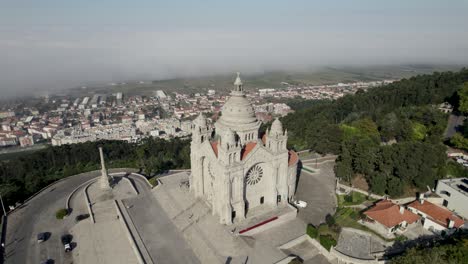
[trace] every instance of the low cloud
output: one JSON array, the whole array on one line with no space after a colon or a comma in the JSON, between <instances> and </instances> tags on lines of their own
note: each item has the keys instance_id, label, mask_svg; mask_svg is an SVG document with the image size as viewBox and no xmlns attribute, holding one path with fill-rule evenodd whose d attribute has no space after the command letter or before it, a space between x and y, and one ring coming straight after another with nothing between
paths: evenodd
<instances>
[{"instance_id":1,"label":"low cloud","mask_svg":"<svg viewBox=\"0 0 468 264\"><path fill-rule=\"evenodd\" d=\"M107 31L99 33L74 32L70 29L49 30L22 32L0 31L0 98L19 96L33 92L70 88L92 82L105 82L144 79L161 79L233 72L238 71L253 73L274 70L286 70L293 71L332 65L358 65L418 63L462 64L468 62L468 35L457 32L434 31L418 32L376 32L298 31L220 31L151 31L147 32L121 31Z\"/></svg>"}]
</instances>

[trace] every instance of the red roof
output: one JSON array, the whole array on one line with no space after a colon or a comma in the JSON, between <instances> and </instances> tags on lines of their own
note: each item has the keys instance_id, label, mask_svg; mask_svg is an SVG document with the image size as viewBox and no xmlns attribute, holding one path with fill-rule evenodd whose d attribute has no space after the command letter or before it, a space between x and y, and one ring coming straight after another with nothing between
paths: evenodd
<instances>
[{"instance_id":1,"label":"red roof","mask_svg":"<svg viewBox=\"0 0 468 264\"><path fill-rule=\"evenodd\" d=\"M422 204L417 200L407 205L429 216L433 220L444 227L448 227L449 220L454 220L454 228L458 228L464 224L463 220L447 209L443 208L425 200Z\"/></svg>"},{"instance_id":2,"label":"red roof","mask_svg":"<svg viewBox=\"0 0 468 264\"><path fill-rule=\"evenodd\" d=\"M213 150L216 157L218 157L218 143L216 140L215 142L211 142L211 146Z\"/></svg>"},{"instance_id":3,"label":"red roof","mask_svg":"<svg viewBox=\"0 0 468 264\"><path fill-rule=\"evenodd\" d=\"M374 220L389 228L391 228L405 221L409 224L416 222L419 218L419 216L409 211L410 210L403 209L403 213L400 212L400 206L394 203L389 200L382 200L378 202L373 207L364 212L365 215Z\"/></svg>"},{"instance_id":4,"label":"red roof","mask_svg":"<svg viewBox=\"0 0 468 264\"><path fill-rule=\"evenodd\" d=\"M256 142L249 142L249 144L248 142L242 150L241 153L241 160L244 160L253 149L254 149L257 144Z\"/></svg>"},{"instance_id":5,"label":"red roof","mask_svg":"<svg viewBox=\"0 0 468 264\"><path fill-rule=\"evenodd\" d=\"M291 166L297 163L299 159L298 155L295 151L291 150L289 150L288 157L288 166Z\"/></svg>"}]
</instances>

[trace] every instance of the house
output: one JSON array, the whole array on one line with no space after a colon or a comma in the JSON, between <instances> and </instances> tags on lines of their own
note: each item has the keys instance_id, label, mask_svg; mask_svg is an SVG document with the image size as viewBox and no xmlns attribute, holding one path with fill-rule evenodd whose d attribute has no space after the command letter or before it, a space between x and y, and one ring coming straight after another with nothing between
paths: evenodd
<instances>
[{"instance_id":1,"label":"house","mask_svg":"<svg viewBox=\"0 0 468 264\"><path fill-rule=\"evenodd\" d=\"M447 209L436 205L422 198L416 200L408 205L408 209L414 213L417 214L423 218L422 221L424 228L436 233L441 233L442 231L446 231L454 229L459 228L464 225L464 220Z\"/></svg>"},{"instance_id":2,"label":"house","mask_svg":"<svg viewBox=\"0 0 468 264\"><path fill-rule=\"evenodd\" d=\"M368 210L364 212L367 222L372 222L376 223L379 232L385 235L394 234L399 228L400 231L405 230L408 225L415 223L419 220L420 217L406 209L402 206L396 204L389 200L381 200Z\"/></svg>"},{"instance_id":3,"label":"house","mask_svg":"<svg viewBox=\"0 0 468 264\"><path fill-rule=\"evenodd\" d=\"M447 207L450 210L454 211L458 214L463 217L468 218L468 178L455 178L453 179L446 179L438 180L435 192L443 199L443 206Z\"/></svg>"}]
</instances>

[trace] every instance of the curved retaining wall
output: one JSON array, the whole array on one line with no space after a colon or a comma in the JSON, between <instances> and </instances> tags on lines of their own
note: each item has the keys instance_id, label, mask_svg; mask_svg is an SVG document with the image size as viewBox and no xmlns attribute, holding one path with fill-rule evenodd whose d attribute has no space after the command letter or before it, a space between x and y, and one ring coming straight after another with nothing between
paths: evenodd
<instances>
[{"instance_id":1,"label":"curved retaining wall","mask_svg":"<svg viewBox=\"0 0 468 264\"><path fill-rule=\"evenodd\" d=\"M87 206L90 216L90 220L93 222L91 223L95 223L94 215L92 211L90 197L89 199L88 192L88 187L95 181L91 181L93 182L88 183L84 189L84 194L86 201ZM95 178L94 180L96 180Z\"/></svg>"},{"instance_id":2,"label":"curved retaining wall","mask_svg":"<svg viewBox=\"0 0 468 264\"><path fill-rule=\"evenodd\" d=\"M93 170L95 171L90 171L77 174L65 177L58 180L46 186L32 195L23 202L22 204L26 203L41 193L45 190L59 183L72 177L78 177L85 174L96 173L96 177L100 175L101 170ZM125 171L133 173L133 172L137 172L140 170L133 168L112 168L107 170L109 171L107 172L118 172ZM7 215L15 211L16 209L17 208L14 209L7 212Z\"/></svg>"}]
</instances>

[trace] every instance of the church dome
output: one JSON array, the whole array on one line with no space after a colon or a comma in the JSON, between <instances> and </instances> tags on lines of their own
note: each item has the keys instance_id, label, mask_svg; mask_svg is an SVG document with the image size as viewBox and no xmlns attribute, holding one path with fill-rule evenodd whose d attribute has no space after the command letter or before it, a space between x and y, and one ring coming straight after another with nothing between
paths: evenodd
<instances>
[{"instance_id":1,"label":"church dome","mask_svg":"<svg viewBox=\"0 0 468 264\"><path fill-rule=\"evenodd\" d=\"M229 99L228 99L223 107L222 114L220 118L221 122L226 124L235 129L235 125L251 124L257 122L254 109L252 105L249 101L245 96L242 86L243 84L238 72L238 75L234 83L236 90L232 91Z\"/></svg>"},{"instance_id":2,"label":"church dome","mask_svg":"<svg viewBox=\"0 0 468 264\"><path fill-rule=\"evenodd\" d=\"M253 107L245 96L238 96L233 94L227 101L223 107L221 119L227 123L236 124L244 124L253 123L257 121Z\"/></svg>"},{"instance_id":3,"label":"church dome","mask_svg":"<svg viewBox=\"0 0 468 264\"><path fill-rule=\"evenodd\" d=\"M273 122L271 126L271 128L270 133L274 135L278 135L283 134L283 129L282 124L277 117Z\"/></svg>"}]
</instances>

